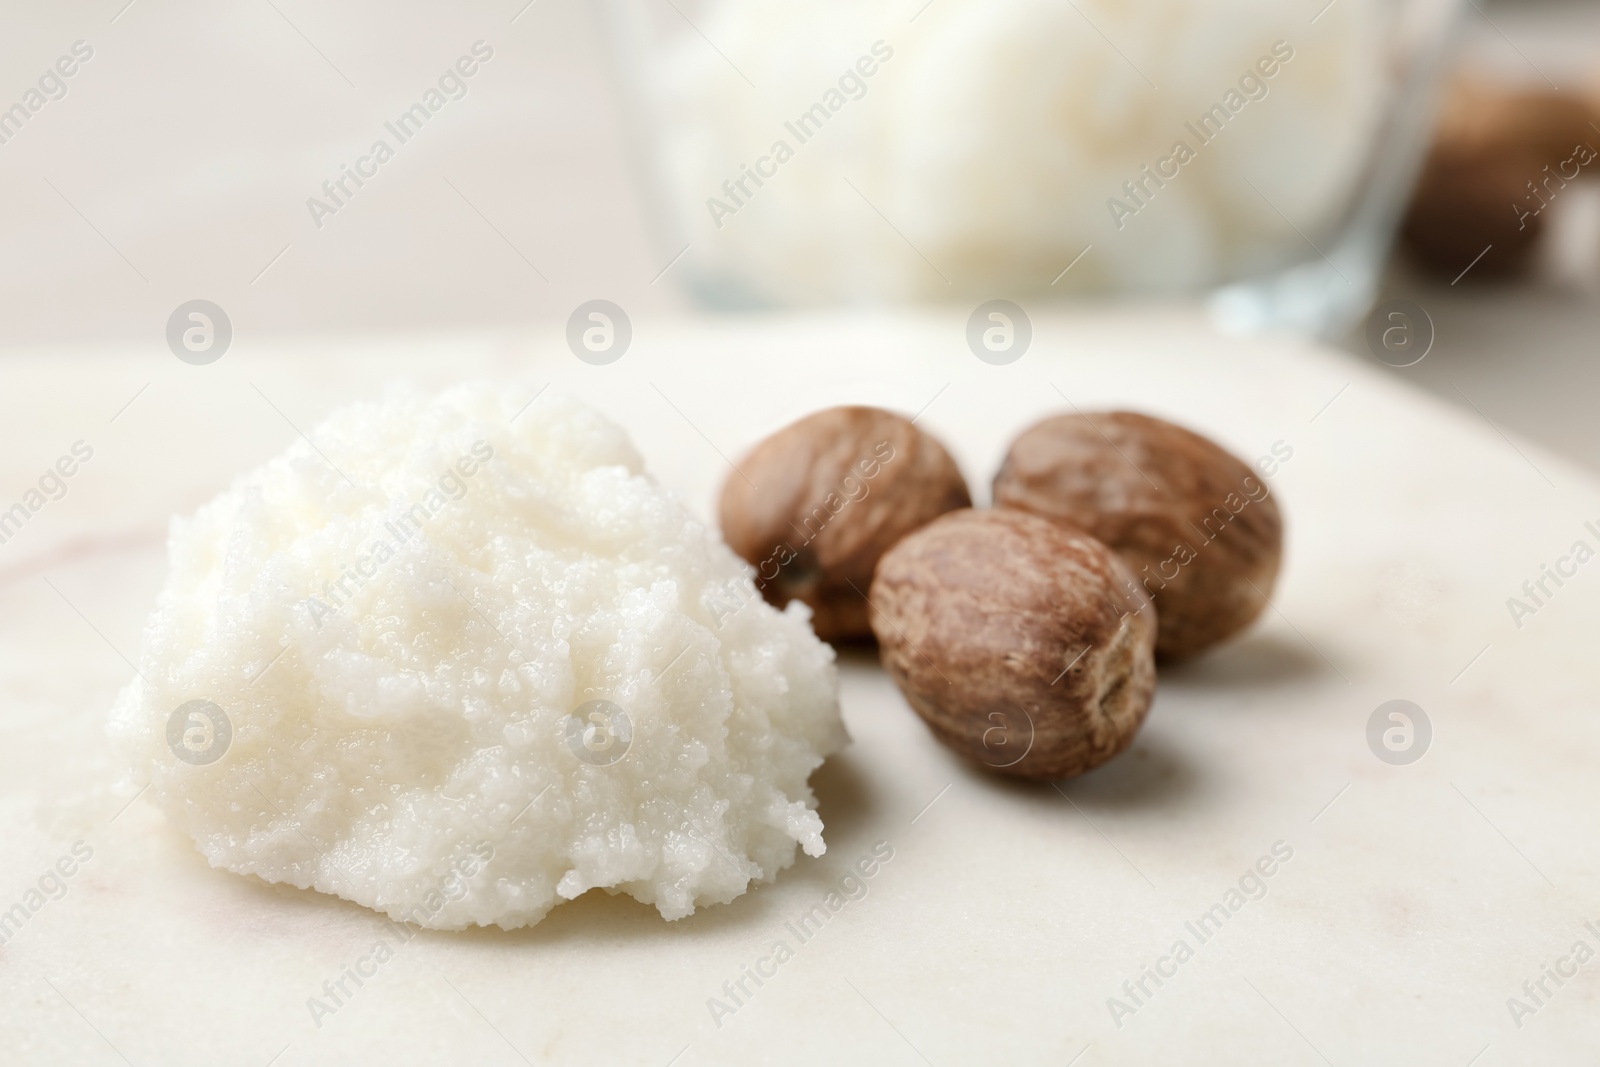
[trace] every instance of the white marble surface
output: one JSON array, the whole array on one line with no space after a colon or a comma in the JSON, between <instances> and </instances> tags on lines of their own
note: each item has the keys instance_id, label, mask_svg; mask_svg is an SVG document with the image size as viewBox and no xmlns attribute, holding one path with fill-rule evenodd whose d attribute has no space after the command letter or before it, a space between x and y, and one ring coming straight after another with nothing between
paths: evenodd
<instances>
[{"instance_id":1,"label":"white marble surface","mask_svg":"<svg viewBox=\"0 0 1600 1067\"><path fill-rule=\"evenodd\" d=\"M608 1063L644 1065L866 1063L1528 1064L1578 1062L1600 1042L1600 961L1591 961L1516 1027L1506 1001L1600 922L1600 801L1593 636L1600 624L1600 563L1587 565L1518 630L1504 602L1600 518L1600 484L1574 466L1375 370L1291 343L1217 341L1181 313L1039 319L1032 351L1010 367L981 365L963 345L964 311L907 318L640 323L631 351L609 368L579 364L554 327L536 334L410 340L241 342L216 365L190 368L161 351L16 357L0 397L0 489L8 502L80 438L95 456L0 552L0 906L10 908L80 839L94 854L0 949L0 1064ZM842 703L855 743L815 775L830 850L735 902L668 925L646 906L592 892L526 932L419 933L319 1029L306 1003L381 936L383 921L355 904L211 870L150 805L121 786L101 726L163 572L163 523L285 445L329 408L401 372L436 384L475 374L577 390L627 424L659 477L706 516L730 457L782 421L822 404L863 400L911 411L952 446L980 498L1009 437L1035 416L1067 406L1128 405L1183 420L1251 459L1283 441L1295 451L1274 481L1288 520L1288 555L1274 610L1240 641L1163 678L1151 718L1129 754L1059 789L1001 781L965 766L932 740L869 656L845 656ZM1364 739L1368 715L1396 696L1418 702L1434 724L1432 748L1409 767L1379 762ZM879 840L895 855L804 945L786 928ZM1206 945L1184 931L1278 841L1294 853ZM1197 952L1118 1028L1106 1003L1182 936ZM718 1026L706 1003L782 937L796 954Z\"/></svg>"}]
</instances>

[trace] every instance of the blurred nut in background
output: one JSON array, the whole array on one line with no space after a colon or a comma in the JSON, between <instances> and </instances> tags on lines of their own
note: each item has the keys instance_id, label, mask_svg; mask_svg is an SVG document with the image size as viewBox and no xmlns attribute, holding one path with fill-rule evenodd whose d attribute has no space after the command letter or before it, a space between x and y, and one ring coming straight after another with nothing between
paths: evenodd
<instances>
[{"instance_id":1,"label":"blurred nut in background","mask_svg":"<svg viewBox=\"0 0 1600 1067\"><path fill-rule=\"evenodd\" d=\"M816 635L833 642L871 638L866 597L879 558L900 538L942 514L971 504L968 488L952 457L938 441L898 415L873 407L847 406L818 411L780 430L758 444L724 485L719 508L723 535L730 547L757 568L757 583L768 602L780 607L797 598L812 607Z\"/></svg>"},{"instance_id":2,"label":"blurred nut in background","mask_svg":"<svg viewBox=\"0 0 1600 1067\"><path fill-rule=\"evenodd\" d=\"M1206 438L1163 420L1128 412L1060 415L1036 423L1014 441L994 482L995 506L1020 509L1074 525L1107 544L1124 558L1139 585L1154 598L1160 625L1156 651L1165 660L1191 656L1243 630L1264 610L1279 568L1282 536L1281 515L1268 487L1249 467Z\"/></svg>"},{"instance_id":3,"label":"blurred nut in background","mask_svg":"<svg viewBox=\"0 0 1600 1067\"><path fill-rule=\"evenodd\" d=\"M1156 613L1120 558L1103 544L1064 525L1018 511L966 509L946 515L900 541L880 562L872 588L873 617L883 665L936 736L955 751L1000 773L1036 779L1055 779L1080 774L1114 757L1130 744L1148 711L1154 693Z\"/></svg>"},{"instance_id":4,"label":"blurred nut in background","mask_svg":"<svg viewBox=\"0 0 1600 1067\"><path fill-rule=\"evenodd\" d=\"M1418 181L1402 232L1405 247L1420 267L1455 280L1470 265L1474 279L1487 280L1516 273L1526 267L1545 227L1545 210L1571 182L1600 178L1596 157L1600 150L1600 104L1575 92L1516 89L1465 80L1452 87L1441 112L1431 152Z\"/></svg>"}]
</instances>

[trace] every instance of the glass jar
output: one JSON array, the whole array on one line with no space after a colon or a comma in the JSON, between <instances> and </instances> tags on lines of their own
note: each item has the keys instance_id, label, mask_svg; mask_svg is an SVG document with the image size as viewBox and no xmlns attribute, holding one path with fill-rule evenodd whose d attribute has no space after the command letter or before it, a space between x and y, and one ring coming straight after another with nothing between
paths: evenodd
<instances>
[{"instance_id":1,"label":"glass jar","mask_svg":"<svg viewBox=\"0 0 1600 1067\"><path fill-rule=\"evenodd\" d=\"M1224 326L1337 333L1365 313L1427 142L1440 68L1460 0L867 0L606 0L613 50L628 100L634 148L659 230L662 256L708 307L729 308L1051 296L1208 298Z\"/></svg>"}]
</instances>

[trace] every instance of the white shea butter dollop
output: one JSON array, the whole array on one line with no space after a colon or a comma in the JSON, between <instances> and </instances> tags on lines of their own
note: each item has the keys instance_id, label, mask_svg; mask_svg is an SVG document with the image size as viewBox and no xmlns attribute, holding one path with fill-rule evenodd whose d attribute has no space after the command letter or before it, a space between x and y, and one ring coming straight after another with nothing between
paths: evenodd
<instances>
[{"instance_id":1,"label":"white shea butter dollop","mask_svg":"<svg viewBox=\"0 0 1600 1067\"><path fill-rule=\"evenodd\" d=\"M138 673L114 704L109 731L155 802L215 866L337 895L424 927L523 926L594 887L629 894L672 920L735 897L825 844L807 776L848 740L839 714L833 650L813 636L802 604L779 613L757 595L751 570L650 476L623 431L578 401L546 395L518 416L524 396L473 383L432 398L405 386L334 413L305 441L251 473L170 530L170 575L147 626Z\"/></svg>"}]
</instances>

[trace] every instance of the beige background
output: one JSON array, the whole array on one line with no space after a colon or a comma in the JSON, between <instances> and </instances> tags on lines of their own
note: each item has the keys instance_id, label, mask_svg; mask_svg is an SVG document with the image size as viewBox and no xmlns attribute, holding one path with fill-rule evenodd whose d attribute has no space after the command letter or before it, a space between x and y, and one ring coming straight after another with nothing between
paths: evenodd
<instances>
[{"instance_id":1,"label":"beige background","mask_svg":"<svg viewBox=\"0 0 1600 1067\"><path fill-rule=\"evenodd\" d=\"M0 153L0 196L8 207L0 244L0 350L60 351L109 341L128 353L161 354L165 317L182 301L203 296L228 309L240 344L273 335L474 330L560 324L577 303L600 296L617 301L637 320L689 309L666 267L677 250L656 248L630 172L597 9L578 0L317 5L291 0L220 4L161 0L76 0L8 15L0 43L0 101L10 104L76 39L91 43L96 57ZM1600 197L1591 189L1558 206L1566 236L1540 279L1504 290L1420 283L1398 270L1387 293L1416 296L1435 319L1439 342L1424 364L1399 373L1458 405L1465 394L1495 422L1600 468L1600 430L1587 413L1600 385L1590 343L1600 319ZM1473 5L1465 26L1465 63L1515 82L1595 86L1600 74L1600 5L1519 2ZM479 38L497 50L462 101L452 103L335 217L314 228L306 201ZM1363 342L1353 337L1346 347L1366 359Z\"/></svg>"}]
</instances>

